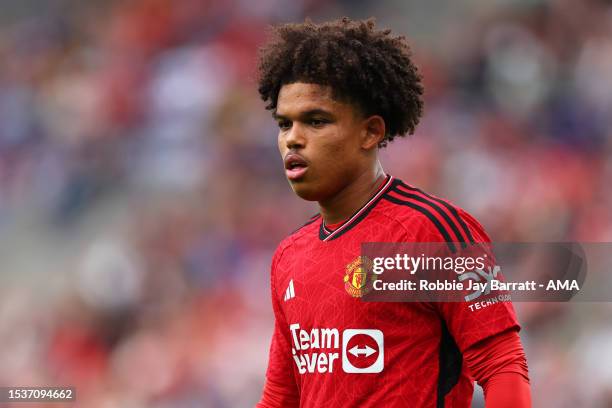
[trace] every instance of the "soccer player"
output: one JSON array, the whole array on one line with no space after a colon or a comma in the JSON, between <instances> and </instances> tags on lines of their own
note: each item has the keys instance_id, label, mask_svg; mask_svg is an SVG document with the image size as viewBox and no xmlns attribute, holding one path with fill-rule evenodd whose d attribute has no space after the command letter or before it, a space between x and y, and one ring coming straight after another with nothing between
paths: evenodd
<instances>
[{"instance_id":1,"label":"soccer player","mask_svg":"<svg viewBox=\"0 0 612 408\"><path fill-rule=\"evenodd\" d=\"M321 24L306 23L275 26L271 40L262 48L259 66L259 93L279 125L278 143L288 181L299 198L318 202L320 213L280 243L274 255L271 270L271 292L275 323L264 390L258 407L470 407L474 379L483 387L487 408L531 406L526 358L518 335L519 327L511 302L500 302L471 310L467 302L364 302L361 298L367 277L362 274L360 252L362 242L441 242L474 243L491 241L479 223L462 209L419 190L385 173L378 158L378 151L399 136L413 133L423 110L421 79L404 38L376 28L373 20L355 21L346 18Z\"/></svg>"}]
</instances>

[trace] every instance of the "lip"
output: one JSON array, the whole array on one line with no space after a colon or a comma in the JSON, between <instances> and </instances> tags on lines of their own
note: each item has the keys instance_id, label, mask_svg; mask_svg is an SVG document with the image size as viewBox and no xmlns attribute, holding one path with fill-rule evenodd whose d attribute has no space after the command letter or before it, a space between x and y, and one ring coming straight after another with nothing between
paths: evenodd
<instances>
[{"instance_id":1,"label":"lip","mask_svg":"<svg viewBox=\"0 0 612 408\"><path fill-rule=\"evenodd\" d=\"M284 160L285 170L286 177L290 180L294 181L302 178L308 169L308 164L307 160L300 155L295 153L290 153L285 156Z\"/></svg>"}]
</instances>

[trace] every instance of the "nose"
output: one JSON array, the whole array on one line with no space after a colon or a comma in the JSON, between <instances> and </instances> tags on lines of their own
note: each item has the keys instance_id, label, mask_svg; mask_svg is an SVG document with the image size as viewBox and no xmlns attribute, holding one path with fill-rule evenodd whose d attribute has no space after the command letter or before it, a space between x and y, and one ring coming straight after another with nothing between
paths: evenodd
<instances>
[{"instance_id":1,"label":"nose","mask_svg":"<svg viewBox=\"0 0 612 408\"><path fill-rule=\"evenodd\" d=\"M304 148L306 141L304 136L304 132L299 123L294 122L290 129L284 134L284 138L285 138L284 142L287 148L291 150L296 149Z\"/></svg>"}]
</instances>

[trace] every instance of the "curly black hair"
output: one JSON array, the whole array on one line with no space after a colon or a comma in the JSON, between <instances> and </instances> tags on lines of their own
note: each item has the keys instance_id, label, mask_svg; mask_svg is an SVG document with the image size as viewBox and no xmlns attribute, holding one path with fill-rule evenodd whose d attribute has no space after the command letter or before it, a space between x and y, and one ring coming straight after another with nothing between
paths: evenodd
<instances>
[{"instance_id":1,"label":"curly black hair","mask_svg":"<svg viewBox=\"0 0 612 408\"><path fill-rule=\"evenodd\" d=\"M330 86L335 99L351 103L367 116L380 115L386 123L386 135L378 146L383 147L395 137L413 133L423 111L423 88L420 74L411 59L411 52L404 36L393 36L390 29L376 30L374 19L354 21L346 17L317 25L308 19L303 23L284 24L272 27L270 41L260 49L258 90L263 101L267 102L266 109L276 111L278 95L283 85L296 82L302 82Z\"/></svg>"}]
</instances>

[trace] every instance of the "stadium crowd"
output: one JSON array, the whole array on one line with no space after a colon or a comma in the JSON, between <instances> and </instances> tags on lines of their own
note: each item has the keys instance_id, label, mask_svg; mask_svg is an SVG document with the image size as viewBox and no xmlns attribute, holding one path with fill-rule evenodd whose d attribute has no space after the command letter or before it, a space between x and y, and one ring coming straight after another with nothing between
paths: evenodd
<instances>
[{"instance_id":1,"label":"stadium crowd","mask_svg":"<svg viewBox=\"0 0 612 408\"><path fill-rule=\"evenodd\" d=\"M306 0L287 2L268 0L262 2L198 0L137 0L105 2L10 2L0 20L0 278L0 385L70 385L78 388L76 407L252 407L261 394L272 327L268 267L276 244L317 210L295 197L286 183L276 145L276 125L257 96L254 66L267 24L313 17L316 21L346 15L360 19L371 15L409 37L426 85L426 114L415 135L392 142L383 152L385 170L405 181L453 201L479 218L495 241L612 241L612 3L601 0L464 1L438 6L422 2ZM529 362L535 407L612 407L612 366L600 363L612 360L612 307L604 303L516 304Z\"/></svg>"}]
</instances>

